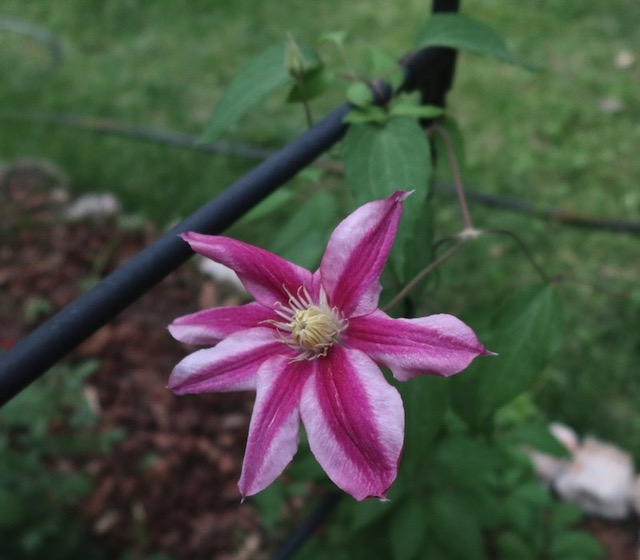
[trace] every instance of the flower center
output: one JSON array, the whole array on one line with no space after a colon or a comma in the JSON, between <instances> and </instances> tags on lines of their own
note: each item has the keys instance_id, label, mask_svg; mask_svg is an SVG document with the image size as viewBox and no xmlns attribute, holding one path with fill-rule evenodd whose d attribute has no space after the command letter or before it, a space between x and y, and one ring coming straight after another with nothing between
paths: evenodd
<instances>
[{"instance_id":1,"label":"flower center","mask_svg":"<svg viewBox=\"0 0 640 560\"><path fill-rule=\"evenodd\" d=\"M327 313L314 305L306 309L297 311L289 324L291 328L291 338L302 348L306 350L313 350L330 347L341 329L341 324L338 318L332 313Z\"/></svg>"},{"instance_id":2,"label":"flower center","mask_svg":"<svg viewBox=\"0 0 640 560\"><path fill-rule=\"evenodd\" d=\"M296 296L289 294L288 306L277 304L275 311L284 321L270 321L282 335L282 330L289 335L283 337L283 342L301 352L294 360L315 359L321 356L326 356L329 349L348 326L348 322L340 313L337 308L329 307L324 290L320 290L320 304L315 304L306 288L301 287Z\"/></svg>"}]
</instances>

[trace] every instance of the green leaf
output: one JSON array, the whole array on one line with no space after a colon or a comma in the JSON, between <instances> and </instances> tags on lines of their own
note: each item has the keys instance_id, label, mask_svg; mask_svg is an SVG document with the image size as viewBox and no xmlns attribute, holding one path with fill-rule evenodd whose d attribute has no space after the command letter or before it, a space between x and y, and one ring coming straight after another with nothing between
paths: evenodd
<instances>
[{"instance_id":1,"label":"green leaf","mask_svg":"<svg viewBox=\"0 0 640 560\"><path fill-rule=\"evenodd\" d=\"M276 481L265 489L252 497L252 501L256 507L260 515L260 520L268 531L272 532L275 528L281 517L284 505L285 497L283 487L279 481Z\"/></svg>"},{"instance_id":2,"label":"green leaf","mask_svg":"<svg viewBox=\"0 0 640 560\"><path fill-rule=\"evenodd\" d=\"M431 171L430 148L423 131L415 120L404 117L393 117L382 126L371 124L355 125L350 127L344 141L344 154L345 172L347 183L358 205L377 199L385 198L398 190L414 190L413 194L404 202L404 212L390 260L396 273L403 282L411 277L411 270L417 266L425 266L430 252L430 224L425 223L424 218Z\"/></svg>"},{"instance_id":3,"label":"green leaf","mask_svg":"<svg viewBox=\"0 0 640 560\"><path fill-rule=\"evenodd\" d=\"M493 56L504 62L519 65L529 69L536 69L529 62L509 50L501 37L490 27L483 23L468 16L460 14L432 14L426 21L418 36L416 43L418 48L423 48L431 46L441 46L470 51L475 53Z\"/></svg>"},{"instance_id":4,"label":"green leaf","mask_svg":"<svg viewBox=\"0 0 640 560\"><path fill-rule=\"evenodd\" d=\"M497 558L500 560L538 560L538 556L522 538L516 532L503 532L496 539Z\"/></svg>"},{"instance_id":5,"label":"green leaf","mask_svg":"<svg viewBox=\"0 0 640 560\"><path fill-rule=\"evenodd\" d=\"M412 380L408 383L401 383L398 387L402 396L405 409L405 437L401 468L415 474L430 454L433 442L441 426L446 411L448 407L448 397L449 387L446 379L433 376L423 376Z\"/></svg>"},{"instance_id":6,"label":"green leaf","mask_svg":"<svg viewBox=\"0 0 640 560\"><path fill-rule=\"evenodd\" d=\"M355 82L348 87L346 93L347 100L354 106L363 108L370 106L373 102L373 96L369 86L365 83L361 82Z\"/></svg>"},{"instance_id":7,"label":"green leaf","mask_svg":"<svg viewBox=\"0 0 640 560\"><path fill-rule=\"evenodd\" d=\"M467 560L471 558L475 560L482 560L486 558L480 522L479 518L470 512L465 502L458 499L456 495L440 490L425 502L426 517L425 522L425 527L429 527L432 536L446 553L449 560Z\"/></svg>"},{"instance_id":8,"label":"green leaf","mask_svg":"<svg viewBox=\"0 0 640 560\"><path fill-rule=\"evenodd\" d=\"M534 286L522 290L505 302L493 315L489 332L478 332L481 341L491 350L497 352L498 356L479 358L462 374L454 378L452 396L455 409L469 424L478 428L488 421L496 409L531 387L541 373L548 359L559 346L563 336L563 321L561 300L553 288L549 286Z\"/></svg>"},{"instance_id":9,"label":"green leaf","mask_svg":"<svg viewBox=\"0 0 640 560\"><path fill-rule=\"evenodd\" d=\"M290 188L285 187L277 190L271 194L264 200L243 216L242 223L246 223L256 221L267 216L281 207L292 202L294 197L293 192Z\"/></svg>"},{"instance_id":10,"label":"green leaf","mask_svg":"<svg viewBox=\"0 0 640 560\"><path fill-rule=\"evenodd\" d=\"M361 502L345 502L345 507L350 510L350 518L352 523L351 530L354 531L365 528L389 515L395 508L396 504L393 502L383 502L379 500L365 500Z\"/></svg>"},{"instance_id":11,"label":"green leaf","mask_svg":"<svg viewBox=\"0 0 640 560\"><path fill-rule=\"evenodd\" d=\"M282 86L293 83L294 79L290 74L285 63L287 41L283 41L268 48L241 68L224 92L220 100L215 107L202 135L200 141L204 143L209 143L217 141L223 133L236 123L251 109L257 105L271 93ZM311 48L300 45L300 49L303 59L303 66L305 71L315 70L321 65L319 57Z\"/></svg>"},{"instance_id":12,"label":"green leaf","mask_svg":"<svg viewBox=\"0 0 640 560\"><path fill-rule=\"evenodd\" d=\"M552 525L557 530L567 529L567 528L576 526L582 519L583 515L579 507L570 503L560 502L562 503L557 504L552 513Z\"/></svg>"},{"instance_id":13,"label":"green leaf","mask_svg":"<svg viewBox=\"0 0 640 560\"><path fill-rule=\"evenodd\" d=\"M383 124L388 120L389 115L385 109L378 106L372 105L365 107L356 107L347 113L347 114L342 121L348 124L358 125L365 124Z\"/></svg>"},{"instance_id":14,"label":"green leaf","mask_svg":"<svg viewBox=\"0 0 640 560\"><path fill-rule=\"evenodd\" d=\"M527 444L539 451L553 455L560 458L568 458L570 455L566 447L560 443L556 437L550 432L547 425L540 423L534 423L530 422L519 426L509 433L505 440L517 445Z\"/></svg>"},{"instance_id":15,"label":"green leaf","mask_svg":"<svg viewBox=\"0 0 640 560\"><path fill-rule=\"evenodd\" d=\"M499 466L503 456L498 450L483 443L462 435L456 436L452 435L440 441L434 453L439 482L456 485L465 485L481 484L487 474Z\"/></svg>"},{"instance_id":16,"label":"green leaf","mask_svg":"<svg viewBox=\"0 0 640 560\"><path fill-rule=\"evenodd\" d=\"M539 509L551 507L553 504L553 499L547 490L536 480L518 486L513 492L512 497L522 502L527 504L533 508Z\"/></svg>"},{"instance_id":17,"label":"green leaf","mask_svg":"<svg viewBox=\"0 0 640 560\"><path fill-rule=\"evenodd\" d=\"M348 36L348 32L345 30L334 30L336 31L327 32L323 33L320 37L320 39L333 43L341 48L343 46Z\"/></svg>"},{"instance_id":18,"label":"green leaf","mask_svg":"<svg viewBox=\"0 0 640 560\"><path fill-rule=\"evenodd\" d=\"M329 72L326 68L322 67L305 72L300 76L296 78L295 82L289 92L286 100L288 103L305 102L315 98L319 96L327 90L333 78L333 74Z\"/></svg>"},{"instance_id":19,"label":"green leaf","mask_svg":"<svg viewBox=\"0 0 640 560\"><path fill-rule=\"evenodd\" d=\"M394 509L394 514L389 520L389 530L388 537L392 553L393 560L411 560L418 557L423 542L425 538L424 528L426 523L426 518L425 507L420 496L414 496L414 499L406 499Z\"/></svg>"},{"instance_id":20,"label":"green leaf","mask_svg":"<svg viewBox=\"0 0 640 560\"><path fill-rule=\"evenodd\" d=\"M439 117L445 113L443 108L431 105L420 105L413 103L399 102L391 105L390 111L392 115L399 116L404 116L412 118L434 118Z\"/></svg>"},{"instance_id":21,"label":"green leaf","mask_svg":"<svg viewBox=\"0 0 640 560\"><path fill-rule=\"evenodd\" d=\"M405 74L396 57L384 49L374 45L370 50L371 57L372 75L377 78L381 78L391 86L395 90L400 87L405 78Z\"/></svg>"},{"instance_id":22,"label":"green leaf","mask_svg":"<svg viewBox=\"0 0 640 560\"><path fill-rule=\"evenodd\" d=\"M421 551L422 554L420 558L427 560L450 560L449 556L443 549L436 541L431 533L427 532L425 541L423 547Z\"/></svg>"},{"instance_id":23,"label":"green leaf","mask_svg":"<svg viewBox=\"0 0 640 560\"><path fill-rule=\"evenodd\" d=\"M345 172L347 181L357 203L362 204L374 199L386 198L398 189L421 191L414 193L415 198L421 198L420 192L426 194L430 169L429 158L429 146L422 130L412 119L402 118L389 119L385 126L367 125L351 126L344 141Z\"/></svg>"},{"instance_id":24,"label":"green leaf","mask_svg":"<svg viewBox=\"0 0 640 560\"><path fill-rule=\"evenodd\" d=\"M308 269L313 269L318 265L325 248L328 238L338 219L337 204L334 196L326 192L320 192L304 203L280 229L271 245L271 250L286 259Z\"/></svg>"},{"instance_id":25,"label":"green leaf","mask_svg":"<svg viewBox=\"0 0 640 560\"><path fill-rule=\"evenodd\" d=\"M561 560L571 557L585 560L601 558L603 553L603 549L600 543L594 536L582 531L569 531L560 534L554 538L550 548L554 559Z\"/></svg>"},{"instance_id":26,"label":"green leaf","mask_svg":"<svg viewBox=\"0 0 640 560\"><path fill-rule=\"evenodd\" d=\"M16 526L23 522L25 515L25 508L21 500L19 492L6 490L6 488L0 487L0 528Z\"/></svg>"},{"instance_id":27,"label":"green leaf","mask_svg":"<svg viewBox=\"0 0 640 560\"><path fill-rule=\"evenodd\" d=\"M361 529L369 529L373 524L381 521L386 524L386 517L393 515L398 505L402 503L407 492L402 475L398 477L390 488L387 494L388 501L383 501L371 499L358 502L351 500L343 500L341 506L347 512L351 522L349 529L351 533Z\"/></svg>"}]
</instances>

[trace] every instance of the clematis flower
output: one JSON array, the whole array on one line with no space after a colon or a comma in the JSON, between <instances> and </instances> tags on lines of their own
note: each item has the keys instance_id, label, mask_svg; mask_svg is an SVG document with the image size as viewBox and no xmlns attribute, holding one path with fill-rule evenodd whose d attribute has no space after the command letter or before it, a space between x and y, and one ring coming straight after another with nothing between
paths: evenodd
<instances>
[{"instance_id":1,"label":"clematis flower","mask_svg":"<svg viewBox=\"0 0 640 560\"><path fill-rule=\"evenodd\" d=\"M275 480L293 458L299 443L300 421L306 429L310 449L332 482L358 500L370 497L383 498L396 476L404 435L404 411L399 392L387 382L379 366L387 367L400 382L424 374L450 376L466 368L475 357L488 353L470 328L455 317L443 314L415 319L393 319L377 308L381 286L379 279L395 237L407 192L399 191L388 198L363 205L339 224L332 234L318 270L314 274L267 251L233 239L189 232L182 235L195 251L234 270L255 302L240 306L208 309L176 319L168 328L178 341L212 347L194 352L181 361L169 376L169 387L175 394L256 390L256 395L239 486L243 498L258 492Z\"/></svg>"}]
</instances>

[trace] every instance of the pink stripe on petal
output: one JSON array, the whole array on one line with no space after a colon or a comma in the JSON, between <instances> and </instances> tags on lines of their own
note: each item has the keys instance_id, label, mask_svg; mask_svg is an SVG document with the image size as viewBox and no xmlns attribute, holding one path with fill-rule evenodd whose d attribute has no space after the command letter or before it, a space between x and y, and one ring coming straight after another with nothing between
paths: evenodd
<instances>
[{"instance_id":1,"label":"pink stripe on petal","mask_svg":"<svg viewBox=\"0 0 640 560\"><path fill-rule=\"evenodd\" d=\"M230 335L236 332L259 326L260 322L275 318L274 311L258 303L253 302L242 306L219 307L204 310L177 318L168 327L170 334L179 341L195 345L213 345Z\"/></svg>"},{"instance_id":2,"label":"pink stripe on petal","mask_svg":"<svg viewBox=\"0 0 640 560\"><path fill-rule=\"evenodd\" d=\"M259 327L234 333L214 347L192 353L176 365L169 378L168 386L170 390L177 394L209 392L224 392L252 390L256 387L255 375L262 362L276 355L284 355L294 357L293 351L280 341L274 329L267 327Z\"/></svg>"},{"instance_id":3,"label":"pink stripe on petal","mask_svg":"<svg viewBox=\"0 0 640 560\"><path fill-rule=\"evenodd\" d=\"M378 363L390 368L397 380L404 381L422 374L430 374L442 376L450 376L466 368L476 356L490 354L478 340L473 330L460 320L450 315L441 314L417 319L392 319L380 310L370 315L350 320L348 329L343 336L344 343L350 347L360 349Z\"/></svg>"},{"instance_id":4,"label":"pink stripe on petal","mask_svg":"<svg viewBox=\"0 0 640 560\"><path fill-rule=\"evenodd\" d=\"M335 484L358 500L373 497L383 498L395 478L404 435L404 411L400 396L396 389L389 385L375 363L362 352L334 345L326 356L315 361L318 368L316 375L308 381L303 390L301 405L301 417L307 431L311 450L329 477Z\"/></svg>"},{"instance_id":5,"label":"pink stripe on petal","mask_svg":"<svg viewBox=\"0 0 640 560\"><path fill-rule=\"evenodd\" d=\"M294 296L302 285L311 285L311 273L305 269L294 264L266 250L229 238L221 236L212 236L190 232L182 234L182 238L189 243L193 250L204 256L228 267L235 271L249 293L259 302L268 307L272 307L276 302L287 303L289 298L287 291Z\"/></svg>"},{"instance_id":6,"label":"pink stripe on petal","mask_svg":"<svg viewBox=\"0 0 640 560\"><path fill-rule=\"evenodd\" d=\"M262 364L257 374L257 394L251 421L242 471L238 486L243 497L253 495L271 484L282 472L292 459L298 447L300 419L299 409L300 397L304 383L313 368L305 361L292 362L289 358L275 357Z\"/></svg>"},{"instance_id":7,"label":"pink stripe on petal","mask_svg":"<svg viewBox=\"0 0 640 560\"><path fill-rule=\"evenodd\" d=\"M336 306L348 317L364 315L376 310L379 295L382 289L379 279L394 241L402 211L401 203L410 193L398 191L387 199L375 201L360 207L339 224L331 235L320 266L323 287L327 293L330 306Z\"/></svg>"}]
</instances>

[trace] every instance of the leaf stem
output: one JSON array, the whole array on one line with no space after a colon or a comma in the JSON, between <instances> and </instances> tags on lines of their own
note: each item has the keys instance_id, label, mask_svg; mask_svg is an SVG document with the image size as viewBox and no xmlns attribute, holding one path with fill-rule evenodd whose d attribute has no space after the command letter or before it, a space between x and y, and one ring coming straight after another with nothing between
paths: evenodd
<instances>
[{"instance_id":1,"label":"leaf stem","mask_svg":"<svg viewBox=\"0 0 640 560\"><path fill-rule=\"evenodd\" d=\"M396 305L424 278L456 253L470 238L468 237L458 237L458 241L444 253L432 261L407 283L381 310L385 311L392 308Z\"/></svg>"},{"instance_id":2,"label":"leaf stem","mask_svg":"<svg viewBox=\"0 0 640 560\"><path fill-rule=\"evenodd\" d=\"M433 124L428 130L438 133L443 139L452 173L457 197L462 215L463 225L464 231L475 231L468 208L465 192L458 163L455 154L449 132L442 126L438 124Z\"/></svg>"}]
</instances>

